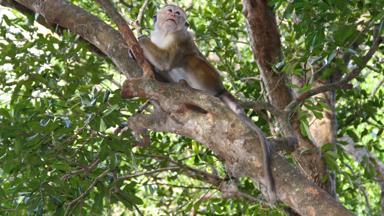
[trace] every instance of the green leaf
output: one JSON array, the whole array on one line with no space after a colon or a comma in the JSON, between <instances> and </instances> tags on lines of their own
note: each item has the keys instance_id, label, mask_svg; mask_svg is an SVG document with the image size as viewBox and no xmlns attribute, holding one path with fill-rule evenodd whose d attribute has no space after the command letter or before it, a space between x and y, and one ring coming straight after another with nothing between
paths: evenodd
<instances>
[{"instance_id":1,"label":"green leaf","mask_svg":"<svg viewBox=\"0 0 384 216\"><path fill-rule=\"evenodd\" d=\"M107 128L105 121L104 122L103 118L100 118L100 129L98 129L102 132L104 132Z\"/></svg>"}]
</instances>

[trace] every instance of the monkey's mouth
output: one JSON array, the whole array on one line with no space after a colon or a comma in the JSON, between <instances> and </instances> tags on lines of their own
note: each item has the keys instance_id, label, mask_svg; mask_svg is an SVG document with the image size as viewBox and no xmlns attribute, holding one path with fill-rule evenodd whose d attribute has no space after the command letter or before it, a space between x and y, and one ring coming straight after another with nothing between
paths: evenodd
<instances>
[{"instance_id":1,"label":"monkey's mouth","mask_svg":"<svg viewBox=\"0 0 384 216\"><path fill-rule=\"evenodd\" d=\"M176 20L173 18L169 18L165 20L167 21L171 21L175 23L176 25Z\"/></svg>"}]
</instances>

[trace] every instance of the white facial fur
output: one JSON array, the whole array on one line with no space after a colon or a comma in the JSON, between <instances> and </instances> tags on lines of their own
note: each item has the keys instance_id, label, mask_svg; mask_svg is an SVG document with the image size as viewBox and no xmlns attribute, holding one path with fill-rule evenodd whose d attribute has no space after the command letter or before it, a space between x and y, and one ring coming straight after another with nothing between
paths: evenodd
<instances>
[{"instance_id":1,"label":"white facial fur","mask_svg":"<svg viewBox=\"0 0 384 216\"><path fill-rule=\"evenodd\" d=\"M156 30L151 33L151 41L159 47L159 48L164 49L168 48L174 41L174 36L171 34L164 34L164 32L154 29Z\"/></svg>"}]
</instances>

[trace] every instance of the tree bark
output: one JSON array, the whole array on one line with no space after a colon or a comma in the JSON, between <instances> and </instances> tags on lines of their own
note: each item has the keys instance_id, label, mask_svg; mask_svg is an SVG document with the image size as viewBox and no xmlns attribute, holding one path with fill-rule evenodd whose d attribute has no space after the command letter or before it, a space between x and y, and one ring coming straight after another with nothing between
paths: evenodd
<instances>
[{"instance_id":1,"label":"tree bark","mask_svg":"<svg viewBox=\"0 0 384 216\"><path fill-rule=\"evenodd\" d=\"M261 75L263 84L266 88L267 96L271 104L284 113L285 108L294 99L293 91L288 87L286 74L276 71L274 65L280 60L282 55L280 37L274 15L270 9L267 0L243 0L243 12L247 22L248 30L254 57L257 62ZM297 150L293 154L295 158L299 163L302 170L308 178L327 191L332 191L327 182L324 182L322 177L327 175L327 170L323 159L319 150L314 143L303 135L300 130L300 121L297 115L290 116L290 112L279 116L274 116L285 136L295 136L299 141Z\"/></svg>"}]
</instances>

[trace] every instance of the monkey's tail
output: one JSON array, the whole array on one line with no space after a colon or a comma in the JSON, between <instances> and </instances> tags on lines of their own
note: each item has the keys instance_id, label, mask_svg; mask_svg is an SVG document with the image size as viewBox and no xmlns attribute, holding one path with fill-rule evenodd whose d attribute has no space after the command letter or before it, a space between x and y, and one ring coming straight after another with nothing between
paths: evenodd
<instances>
[{"instance_id":1,"label":"monkey's tail","mask_svg":"<svg viewBox=\"0 0 384 216\"><path fill-rule=\"evenodd\" d=\"M243 108L239 104L234 96L227 91L222 91L218 96L240 119L242 121L249 127L256 132L259 138L263 153L264 180L265 186L267 191L268 198L270 203L275 203L277 199L274 181L272 174L271 163L271 151L269 143L265 137L263 133L260 128L256 126L253 122L245 113Z\"/></svg>"}]
</instances>

